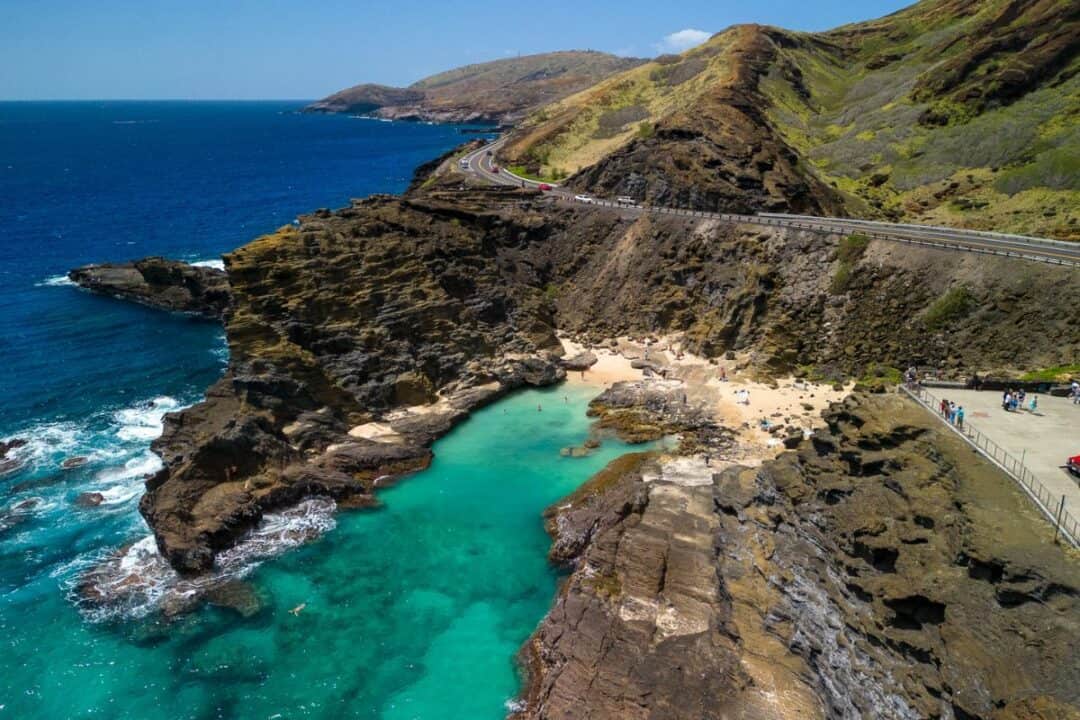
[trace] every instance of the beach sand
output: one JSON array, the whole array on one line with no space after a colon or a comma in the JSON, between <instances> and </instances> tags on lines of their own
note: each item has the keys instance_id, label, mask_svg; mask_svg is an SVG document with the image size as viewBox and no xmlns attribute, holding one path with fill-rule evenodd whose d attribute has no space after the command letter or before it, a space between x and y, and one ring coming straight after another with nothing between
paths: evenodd
<instances>
[{"instance_id":1,"label":"beach sand","mask_svg":"<svg viewBox=\"0 0 1080 720\"><path fill-rule=\"evenodd\" d=\"M586 372L568 371L567 382L605 388L617 382L661 379L656 372L632 368L631 363L636 360L646 362L669 380L679 380L685 385L688 402L710 406L717 422L735 431L743 448L741 463L754 465L774 456L784 448L780 439L770 434L762 424L800 427L807 433L823 425L820 414L829 404L843 399L851 390L850 384L839 391L830 385L813 383L789 377L766 383L755 381L743 368L745 358L709 360L681 349L681 339L675 334L644 342L624 337L616 340L616 348L587 347L568 338L562 338L567 358L588 350L597 356L598 362ZM740 391L747 391L748 403L740 402Z\"/></svg>"}]
</instances>

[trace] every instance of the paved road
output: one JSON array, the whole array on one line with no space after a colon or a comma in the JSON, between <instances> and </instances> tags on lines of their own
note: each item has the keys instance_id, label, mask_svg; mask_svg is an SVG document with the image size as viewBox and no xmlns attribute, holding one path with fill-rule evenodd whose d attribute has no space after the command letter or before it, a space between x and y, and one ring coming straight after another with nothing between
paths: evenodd
<instances>
[{"instance_id":1,"label":"paved road","mask_svg":"<svg viewBox=\"0 0 1080 720\"><path fill-rule=\"evenodd\" d=\"M505 140L500 139L464 157L467 166L464 170L474 176L495 184L535 188L542 184L549 185L548 195L562 202L581 202L618 209L633 214L650 213L802 229L833 234L849 234L857 232L876 239L1024 259L1058 265L1080 267L1080 244L1025 236L939 227L838 218L779 214L740 215L651 206L628 205L600 199L579 200L574 193L553 183L544 183L519 177L500 167L496 169L494 157Z\"/></svg>"}]
</instances>

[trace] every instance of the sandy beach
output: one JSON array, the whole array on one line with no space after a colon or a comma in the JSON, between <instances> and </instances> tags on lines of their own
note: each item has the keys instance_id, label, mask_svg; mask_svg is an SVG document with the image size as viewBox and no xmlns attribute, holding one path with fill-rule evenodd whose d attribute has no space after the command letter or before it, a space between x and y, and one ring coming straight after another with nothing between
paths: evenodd
<instances>
[{"instance_id":1,"label":"sandy beach","mask_svg":"<svg viewBox=\"0 0 1080 720\"><path fill-rule=\"evenodd\" d=\"M613 347L587 347L568 338L562 338L567 358L589 351L597 357L597 363L584 372L568 371L567 382L604 389L618 382L677 380L684 384L688 402L708 406L718 423L736 431L745 452L740 462L755 464L771 457L783 449L782 442L768 431L777 424L800 427L809 432L822 425L821 412L831 403L843 399L851 390L850 384L839 391L830 385L813 383L791 377L778 379L773 383L763 383L751 379L750 374L742 369L742 358L710 360L683 350L679 336L672 335L644 341L623 337L616 340Z\"/></svg>"}]
</instances>

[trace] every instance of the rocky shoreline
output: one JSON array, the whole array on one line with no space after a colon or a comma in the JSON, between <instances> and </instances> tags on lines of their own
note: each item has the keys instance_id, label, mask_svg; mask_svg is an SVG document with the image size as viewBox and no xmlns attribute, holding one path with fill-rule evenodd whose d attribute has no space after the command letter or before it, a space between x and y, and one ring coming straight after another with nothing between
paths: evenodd
<instances>
[{"instance_id":1,"label":"rocky shoreline","mask_svg":"<svg viewBox=\"0 0 1080 720\"><path fill-rule=\"evenodd\" d=\"M1075 553L1050 542L1050 533L1009 480L944 432L919 408L896 395L857 395L832 406L824 415L827 426L757 470L723 459L708 422L682 427L683 444L675 453L633 455L622 458L546 513L553 562L573 568L551 611L521 652L529 683L513 718L995 718L1075 717L1080 696L1071 649L1080 637L1080 578ZM614 390L657 421L656 392L625 385Z\"/></svg>"},{"instance_id":2,"label":"rocky shoreline","mask_svg":"<svg viewBox=\"0 0 1080 720\"><path fill-rule=\"evenodd\" d=\"M470 187L447 158L428 164L405 197L375 196L334 212L321 210L226 255L227 278L197 273L207 292L193 291L183 267L163 272L160 260L92 273L85 286L171 310L191 308L214 295L230 347L229 369L201 403L165 418L163 434L152 446L165 462L139 503L161 557L186 580L208 575L266 516L320 496L347 508L375 505L378 488L429 464L432 442L475 409L519 387L551 385L619 354L649 379L608 389L591 406L600 428L637 442L677 434L680 448L665 455L624 457L547 514L555 562L575 568L524 655L530 678L521 718L881 717L1004 718L1075 704L1064 647L1077 639L1075 562L1042 537L1040 520L1024 518L1023 500L983 468L891 396L857 397L816 415L847 390L834 382L855 376L882 387L889 368L931 363L944 373L1059 364L1079 347L1069 324L1080 298L1065 269L1016 266L1009 261L870 242L853 254L836 250L843 238L676 218L626 218L614 210L558 207L534 191ZM1002 678L1009 654L1042 663L1018 638L1050 623L1053 637L1039 637L1060 664ZM980 303L943 319L930 312L957 282ZM741 407L726 372L755 398ZM581 342L567 355L557 330ZM1052 317L1038 311L1048 301L1066 310ZM778 380L788 372L827 383Z\"/></svg>"},{"instance_id":3,"label":"rocky shoreline","mask_svg":"<svg viewBox=\"0 0 1080 720\"><path fill-rule=\"evenodd\" d=\"M138 303L163 310L191 314L215 320L222 320L231 302L231 293L226 272L219 268L154 257L148 257L134 262L95 264L75 268L68 273L68 278L77 285L94 293Z\"/></svg>"}]
</instances>

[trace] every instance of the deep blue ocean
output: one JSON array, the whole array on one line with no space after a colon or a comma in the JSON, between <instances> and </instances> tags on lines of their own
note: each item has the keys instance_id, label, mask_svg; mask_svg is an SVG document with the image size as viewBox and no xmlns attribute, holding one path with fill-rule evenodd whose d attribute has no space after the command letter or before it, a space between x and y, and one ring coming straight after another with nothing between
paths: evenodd
<instances>
[{"instance_id":1,"label":"deep blue ocean","mask_svg":"<svg viewBox=\"0 0 1080 720\"><path fill-rule=\"evenodd\" d=\"M294 103L0 103L0 439L21 438L29 443L14 452L22 467L0 473L0 718L158 720L262 720L354 717L387 720L500 720L520 687L513 657L551 604L558 575L548 564L541 512L628 448L611 440L585 458L563 457L562 448L582 443L589 428L585 407L597 388L579 386L522 392L480 411L436 444L432 467L381 493L378 511L337 512L329 499L312 499L268 516L240 545L221 555L211 581L229 580L231 601L216 600L174 617L161 611L185 603L207 580L179 578L162 560L137 509L145 475L161 466L148 447L161 430L162 414L197 401L228 362L220 326L90 295L65 282L64 272L81 263L126 260L157 254L204 263L315 208L342 206L352 197L403 190L417 165L468 139L459 128L299 114ZM84 584L88 569L107 567L91 586L125 592L123 603L87 604ZM64 470L64 459L86 458L84 466ZM79 503L91 492L99 504Z\"/></svg>"},{"instance_id":2,"label":"deep blue ocean","mask_svg":"<svg viewBox=\"0 0 1080 720\"><path fill-rule=\"evenodd\" d=\"M82 263L129 260L155 254L186 260L210 260L315 208L344 206L351 197L404 190L415 166L468 139L459 128L296 113L300 103L264 102L104 102L0 103L0 357L4 358L0 381L0 438L46 423L77 422L163 395L188 403L219 374L223 349L220 330L206 323L183 320L58 286L67 270Z\"/></svg>"}]
</instances>

